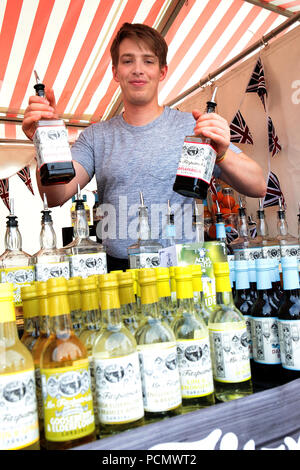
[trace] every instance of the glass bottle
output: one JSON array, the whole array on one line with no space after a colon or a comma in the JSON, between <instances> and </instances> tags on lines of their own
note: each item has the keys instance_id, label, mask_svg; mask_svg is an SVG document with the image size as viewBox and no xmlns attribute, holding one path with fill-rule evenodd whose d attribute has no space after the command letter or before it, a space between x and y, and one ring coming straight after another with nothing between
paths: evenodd
<instances>
[{"instance_id":1,"label":"glass bottle","mask_svg":"<svg viewBox=\"0 0 300 470\"><path fill-rule=\"evenodd\" d=\"M206 306L204 298L202 279L202 272L201 265L194 264L190 266L192 274L193 297L194 301L194 307L196 311L197 315L201 317L208 326L209 317L211 310ZM176 287L177 289L177 282ZM176 266L175 269L176 271Z\"/></svg>"},{"instance_id":2,"label":"glass bottle","mask_svg":"<svg viewBox=\"0 0 300 470\"><path fill-rule=\"evenodd\" d=\"M163 267L155 268L155 271L157 282L158 301L160 313L162 317L162 319L170 325L175 317L175 312L174 305L171 298L171 292L170 281L169 268Z\"/></svg>"},{"instance_id":3,"label":"glass bottle","mask_svg":"<svg viewBox=\"0 0 300 470\"><path fill-rule=\"evenodd\" d=\"M262 250L262 257L266 258L268 257L274 259L279 259L279 244L277 240L270 237L269 235L269 231L264 209L263 204L261 199L259 199L259 208L257 211L257 219L256 226L257 234L256 238L252 241L252 245L256 246Z\"/></svg>"},{"instance_id":4,"label":"glass bottle","mask_svg":"<svg viewBox=\"0 0 300 470\"><path fill-rule=\"evenodd\" d=\"M76 335L79 336L82 326L81 298L80 293L80 278L81 277L78 276L67 279L68 293L68 297L70 309L71 320L73 329Z\"/></svg>"},{"instance_id":5,"label":"glass bottle","mask_svg":"<svg viewBox=\"0 0 300 470\"><path fill-rule=\"evenodd\" d=\"M240 206L238 209L238 228L237 226L238 233L238 237L233 240L229 245L231 250L234 255L234 260L241 259L249 259L251 238L249 231L249 228L247 223L246 210L240 200Z\"/></svg>"},{"instance_id":6,"label":"glass bottle","mask_svg":"<svg viewBox=\"0 0 300 470\"><path fill-rule=\"evenodd\" d=\"M212 360L215 385L215 395L218 400L224 402L243 397L252 393L252 388L247 328L245 320L242 314L234 305L230 283L229 274L229 267L227 261L213 264L216 283L216 299L217 307L212 314L208 325L210 336L210 341L212 352Z\"/></svg>"},{"instance_id":7,"label":"glass bottle","mask_svg":"<svg viewBox=\"0 0 300 470\"><path fill-rule=\"evenodd\" d=\"M248 259L247 263L248 265L249 286L250 292L250 293L253 303L257 296L258 296L257 291L257 285L256 266L256 261L253 259Z\"/></svg>"},{"instance_id":8,"label":"glass bottle","mask_svg":"<svg viewBox=\"0 0 300 470\"><path fill-rule=\"evenodd\" d=\"M284 297L278 313L278 330L279 336L282 367L281 375L283 383L296 379L300 377L300 291L298 269L298 263L295 257L287 258L282 258L282 269L283 279Z\"/></svg>"},{"instance_id":9,"label":"glass bottle","mask_svg":"<svg viewBox=\"0 0 300 470\"><path fill-rule=\"evenodd\" d=\"M299 257L300 255L300 248L298 239L289 233L288 229L288 225L286 219L286 213L283 205L281 199L279 199L279 209L277 212L277 234L276 239L279 243L280 247L280 254L281 258L294 256Z\"/></svg>"},{"instance_id":10,"label":"glass bottle","mask_svg":"<svg viewBox=\"0 0 300 470\"><path fill-rule=\"evenodd\" d=\"M227 258L228 260L229 269L230 275L230 283L233 297L235 296L236 288L236 278L235 265L235 261L234 256L230 255L229 254Z\"/></svg>"},{"instance_id":11,"label":"glass bottle","mask_svg":"<svg viewBox=\"0 0 300 470\"><path fill-rule=\"evenodd\" d=\"M19 339L16 324L16 320L13 299L14 298L13 287L12 283L0 283L0 309L1 313L0 318L0 401L2 405L0 408L0 446L1 450L14 450L18 449L39 450L39 437L38 418L35 388L34 366L31 354L25 346Z\"/></svg>"},{"instance_id":12,"label":"glass bottle","mask_svg":"<svg viewBox=\"0 0 300 470\"><path fill-rule=\"evenodd\" d=\"M138 328L139 327L140 319L138 315L137 308L136 300L134 292L134 281L132 275L132 273L127 271L128 272L123 272L117 273L118 284L119 288L119 296L121 312L121 318L124 324L129 330L133 336Z\"/></svg>"},{"instance_id":13,"label":"glass bottle","mask_svg":"<svg viewBox=\"0 0 300 470\"><path fill-rule=\"evenodd\" d=\"M267 387L281 384L281 370L280 347L278 335L278 307L274 301L270 272L271 268L269 259L264 258L256 260L257 282L257 288L258 296L251 309L252 325L253 358L252 369L253 380L259 385Z\"/></svg>"},{"instance_id":14,"label":"glass bottle","mask_svg":"<svg viewBox=\"0 0 300 470\"><path fill-rule=\"evenodd\" d=\"M140 319L141 315L141 303L140 292L140 288L138 280L138 275L139 269L132 269L128 268L130 269L126 269L126 272L130 272L132 276L133 280L133 285L135 298L136 304L137 314Z\"/></svg>"},{"instance_id":15,"label":"glass bottle","mask_svg":"<svg viewBox=\"0 0 300 470\"><path fill-rule=\"evenodd\" d=\"M47 185L63 183L67 183L72 180L75 175L75 170L72 161L72 157L68 140L68 132L62 119L40 120L36 122L36 129L33 137L33 141L36 149L37 159L37 165L42 185ZM41 82L35 70L36 85L34 87L37 96L45 97L45 85Z\"/></svg>"},{"instance_id":16,"label":"glass bottle","mask_svg":"<svg viewBox=\"0 0 300 470\"><path fill-rule=\"evenodd\" d=\"M80 278L79 281L81 304L81 313L82 325L80 330L78 333L78 337L85 347L87 351L91 378L91 388L93 399L94 413L96 429L96 435L98 436L100 432L96 394L96 385L93 352L93 347L100 330L100 323L99 319L101 314L99 304L99 300L97 288L96 276L90 276L86 278Z\"/></svg>"},{"instance_id":17,"label":"glass bottle","mask_svg":"<svg viewBox=\"0 0 300 470\"><path fill-rule=\"evenodd\" d=\"M176 229L175 224L174 213L171 209L170 205L170 201L168 199L168 209L166 217L167 221L165 231L165 235L166 239L164 245L166 247L170 247L175 245L176 243Z\"/></svg>"},{"instance_id":18,"label":"glass bottle","mask_svg":"<svg viewBox=\"0 0 300 470\"><path fill-rule=\"evenodd\" d=\"M195 233L195 242L198 243L203 243L204 241L204 237L205 233L204 228L204 205L199 204L196 199L194 202L194 208L192 221L193 225L193 229Z\"/></svg>"},{"instance_id":19,"label":"glass bottle","mask_svg":"<svg viewBox=\"0 0 300 470\"><path fill-rule=\"evenodd\" d=\"M68 279L70 275L69 260L64 251L57 248L57 244L56 235L53 226L53 222L51 212L48 208L46 196L44 194L44 208L42 212L40 240L40 250L31 257L31 262L35 267L35 277L36 281L45 281L52 277L64 277Z\"/></svg>"},{"instance_id":20,"label":"glass bottle","mask_svg":"<svg viewBox=\"0 0 300 470\"><path fill-rule=\"evenodd\" d=\"M252 324L251 309L253 305L255 299L253 299L251 292L249 279L248 264L247 260L238 260L235 262L236 278L236 292L234 298L234 303L236 307L242 314L245 320L248 334L247 338L249 350L250 363L252 367L253 352L252 339L252 332L251 328Z\"/></svg>"},{"instance_id":21,"label":"glass bottle","mask_svg":"<svg viewBox=\"0 0 300 470\"><path fill-rule=\"evenodd\" d=\"M70 269L70 277L86 277L92 275L107 273L107 264L106 253L102 244L94 241L89 238L89 226L87 221L86 212L83 200L80 194L80 190L79 187L76 202L76 219L74 227L74 238L71 243L64 247L64 250L69 257Z\"/></svg>"},{"instance_id":22,"label":"glass bottle","mask_svg":"<svg viewBox=\"0 0 300 470\"><path fill-rule=\"evenodd\" d=\"M128 247L128 252L129 266L131 269L140 268L153 268L159 266L159 250L162 249L162 245L158 242L151 239L151 232L148 217L148 208L144 204L144 200L142 192L140 192L140 204L138 216L139 218L139 227L138 240L132 245Z\"/></svg>"},{"instance_id":23,"label":"glass bottle","mask_svg":"<svg viewBox=\"0 0 300 470\"><path fill-rule=\"evenodd\" d=\"M181 413L181 389L176 347L176 339L173 331L169 325L162 319L159 308L156 275L154 269L148 268L139 271L139 280L141 288L141 299L142 313L144 320L135 335L138 348L143 388L145 418L148 420L153 420L167 416L173 416Z\"/></svg>"},{"instance_id":24,"label":"glass bottle","mask_svg":"<svg viewBox=\"0 0 300 470\"><path fill-rule=\"evenodd\" d=\"M177 355L179 367L182 399L182 408L183 412L187 412L214 404L215 402L214 389L208 329L203 319L197 313L194 306L194 297L191 266L175 267L176 286L177 292L177 304L176 315L171 325L175 335L177 343Z\"/></svg>"},{"instance_id":25,"label":"glass bottle","mask_svg":"<svg viewBox=\"0 0 300 470\"><path fill-rule=\"evenodd\" d=\"M86 348L75 334L72 327L68 297L67 279L63 278L49 278L47 282L47 288L50 317L50 335L43 349L40 360L40 369L42 386L45 439L47 450L58 450L67 449L87 443L95 439L95 423L93 409L93 400L91 390L91 378L89 369L88 354Z\"/></svg>"},{"instance_id":26,"label":"glass bottle","mask_svg":"<svg viewBox=\"0 0 300 470\"><path fill-rule=\"evenodd\" d=\"M29 284L35 280L34 267L31 263L31 259L30 255L22 250L22 238L18 226L18 222L17 218L14 214L14 204L13 199L10 202L10 214L7 218L6 230L4 242L5 246L5 250L0 257L0 283L10 282L14 284L14 301L16 316L16 320L19 336L21 337L23 333L24 322L23 313L23 305L21 295L21 287Z\"/></svg>"},{"instance_id":27,"label":"glass bottle","mask_svg":"<svg viewBox=\"0 0 300 470\"><path fill-rule=\"evenodd\" d=\"M170 266L169 269L170 282L171 298L174 309L177 305L176 292L176 287L175 272L175 268L174 266Z\"/></svg>"},{"instance_id":28,"label":"glass bottle","mask_svg":"<svg viewBox=\"0 0 300 470\"><path fill-rule=\"evenodd\" d=\"M221 211L217 200L216 201L217 211L215 215L216 219L215 225L216 227L216 240L222 242L224 250L224 254L228 255L233 254L232 247L227 242L226 232L224 220L223 215ZM229 188L224 188L227 189Z\"/></svg>"},{"instance_id":29,"label":"glass bottle","mask_svg":"<svg viewBox=\"0 0 300 470\"><path fill-rule=\"evenodd\" d=\"M37 284L38 283L34 282L27 286L21 287L21 295L23 303L24 325L24 330L23 334L21 338L21 342L27 347L30 352L32 349L39 336L39 301L37 297Z\"/></svg>"},{"instance_id":30,"label":"glass bottle","mask_svg":"<svg viewBox=\"0 0 300 470\"><path fill-rule=\"evenodd\" d=\"M100 285L101 307L104 320L103 328L94 343L93 350L94 365L96 382L97 409L100 425L100 434L103 435L120 431L143 424L144 414L141 379L136 341L131 333L124 325L121 318L117 276L114 272L100 276Z\"/></svg>"},{"instance_id":31,"label":"glass bottle","mask_svg":"<svg viewBox=\"0 0 300 470\"><path fill-rule=\"evenodd\" d=\"M179 162L173 187L174 191L186 197L192 197L202 199L206 199L215 163L217 153L210 138L199 136L186 136L184 140L181 156ZM214 100L216 89L215 89L211 100L207 102L206 113L211 113L215 112L216 104Z\"/></svg>"},{"instance_id":32,"label":"glass bottle","mask_svg":"<svg viewBox=\"0 0 300 470\"><path fill-rule=\"evenodd\" d=\"M36 394L38 410L40 439L40 445L41 449L46 450L45 438L44 423L43 404L42 389L40 369L40 359L42 351L50 335L50 321L47 291L47 285L45 281L38 281L36 284L37 297L39 304L39 336L34 344L31 352L34 363L35 371Z\"/></svg>"}]
</instances>

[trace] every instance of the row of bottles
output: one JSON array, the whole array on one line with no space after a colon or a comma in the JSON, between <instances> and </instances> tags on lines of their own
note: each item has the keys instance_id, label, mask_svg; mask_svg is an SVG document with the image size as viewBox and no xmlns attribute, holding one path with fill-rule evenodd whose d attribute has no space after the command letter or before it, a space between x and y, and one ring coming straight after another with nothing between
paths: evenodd
<instances>
[{"instance_id":1,"label":"row of bottles","mask_svg":"<svg viewBox=\"0 0 300 470\"><path fill-rule=\"evenodd\" d=\"M192 270L200 271L190 266L174 268L176 288L176 304L171 300L171 289L166 289L166 281L171 284L167 268L131 270L77 279L80 292L80 305L72 303L67 280L63 277L53 278L22 287L25 311L25 330L20 342L16 330L12 297L12 287L10 283L1 284L1 312L9 303L11 316L1 315L1 328L5 353L1 357L4 362L8 351L20 350L20 356L29 357L31 376L35 369L35 381L31 380L31 388L27 390L36 406L30 426L34 431L35 438L17 445L17 441L8 437L18 435L18 430L8 429L3 423L1 448L24 448L33 443L47 449L70 448L111 433L117 432L167 416L171 416L214 404L216 399L226 401L252 393L248 348L244 340L246 324L241 314L233 305L227 262L214 265L217 280L218 303L207 324L201 313L201 286L193 284ZM8 382L5 364L2 380L7 380L7 390L15 386L15 413L20 413L19 405L25 382L16 382L12 374ZM71 315L71 308L81 311L81 328L73 329L77 319ZM133 289L137 273L139 290ZM20 357L20 374L24 365Z\"/></svg>"}]
</instances>

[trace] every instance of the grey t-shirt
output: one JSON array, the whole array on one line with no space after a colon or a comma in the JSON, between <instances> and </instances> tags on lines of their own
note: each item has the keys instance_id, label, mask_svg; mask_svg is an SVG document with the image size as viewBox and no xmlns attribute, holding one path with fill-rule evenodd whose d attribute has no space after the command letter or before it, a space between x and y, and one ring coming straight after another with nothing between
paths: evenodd
<instances>
[{"instance_id":1,"label":"grey t-shirt","mask_svg":"<svg viewBox=\"0 0 300 470\"><path fill-rule=\"evenodd\" d=\"M90 178L96 176L98 193L104 216L101 232L99 234L100 227L96 228L98 235L102 240L108 254L120 258L127 258L127 248L137 240L138 210L140 199L140 190L143 194L145 204L148 208L152 239L158 240L164 245L167 207L168 199L175 214L176 228L176 236L179 241L193 241L192 225L193 199L184 197L173 191L173 185L185 135L192 135L195 124L192 114L165 107L163 113L153 121L145 126L133 126L125 122L121 114L107 121L92 124L82 132L72 148L72 158L81 164L87 172ZM216 177L220 177L220 170L216 165L213 173ZM231 148L239 154L239 149L231 144Z\"/></svg>"}]
</instances>

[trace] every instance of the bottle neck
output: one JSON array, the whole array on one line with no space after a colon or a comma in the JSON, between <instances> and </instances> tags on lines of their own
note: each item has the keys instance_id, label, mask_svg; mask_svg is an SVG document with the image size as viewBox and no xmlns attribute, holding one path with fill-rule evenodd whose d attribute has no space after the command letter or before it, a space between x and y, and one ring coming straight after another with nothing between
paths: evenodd
<instances>
[{"instance_id":1,"label":"bottle neck","mask_svg":"<svg viewBox=\"0 0 300 470\"><path fill-rule=\"evenodd\" d=\"M216 276L216 302L217 304L228 305L228 306L233 304L233 298L229 275L225 275L223 276Z\"/></svg>"},{"instance_id":2,"label":"bottle neck","mask_svg":"<svg viewBox=\"0 0 300 470\"><path fill-rule=\"evenodd\" d=\"M237 291L248 289L249 289L250 285L249 282L249 278L248 271L242 271L237 270L236 273L236 282L235 287Z\"/></svg>"},{"instance_id":3,"label":"bottle neck","mask_svg":"<svg viewBox=\"0 0 300 470\"><path fill-rule=\"evenodd\" d=\"M59 338L67 338L72 334L73 330L68 299L67 293L58 293L54 295L52 294L48 297L50 317L50 325L51 333L55 334Z\"/></svg>"},{"instance_id":4,"label":"bottle neck","mask_svg":"<svg viewBox=\"0 0 300 470\"><path fill-rule=\"evenodd\" d=\"M279 211L278 214L277 229L279 237L280 236L287 236L288 234L288 226L286 221L285 214L283 211Z\"/></svg>"},{"instance_id":5,"label":"bottle neck","mask_svg":"<svg viewBox=\"0 0 300 470\"><path fill-rule=\"evenodd\" d=\"M298 293L300 288L299 281L299 275L298 270L295 266L295 268L283 269L282 275L283 277L283 287L284 291L298 291Z\"/></svg>"},{"instance_id":6,"label":"bottle neck","mask_svg":"<svg viewBox=\"0 0 300 470\"><path fill-rule=\"evenodd\" d=\"M249 238L248 224L247 223L246 217L247 216L243 215L239 217L239 221L238 228L239 237L245 238Z\"/></svg>"},{"instance_id":7,"label":"bottle neck","mask_svg":"<svg viewBox=\"0 0 300 470\"><path fill-rule=\"evenodd\" d=\"M76 212L76 218L74 226L74 234L75 238L77 238L84 239L89 237L89 228L86 216L86 213L85 209L77 209Z\"/></svg>"},{"instance_id":8,"label":"bottle neck","mask_svg":"<svg viewBox=\"0 0 300 470\"><path fill-rule=\"evenodd\" d=\"M5 242L5 248L9 250L16 251L21 251L22 249L22 240L20 232L18 228L19 227L7 227L5 237L4 244Z\"/></svg>"},{"instance_id":9,"label":"bottle neck","mask_svg":"<svg viewBox=\"0 0 300 470\"><path fill-rule=\"evenodd\" d=\"M267 237L269 233L268 231L268 227L265 219L264 214L260 213L258 217L256 227L258 237L259 236L263 237Z\"/></svg>"},{"instance_id":10,"label":"bottle neck","mask_svg":"<svg viewBox=\"0 0 300 470\"><path fill-rule=\"evenodd\" d=\"M121 317L120 304L118 292L118 288L113 287L111 288L102 288L100 292L100 299L101 309L104 325L105 323L106 328L121 328Z\"/></svg>"},{"instance_id":11,"label":"bottle neck","mask_svg":"<svg viewBox=\"0 0 300 470\"><path fill-rule=\"evenodd\" d=\"M271 274L269 269L263 269L265 270L258 269L257 272L257 291L261 293L261 292L270 290L272 289Z\"/></svg>"},{"instance_id":12,"label":"bottle neck","mask_svg":"<svg viewBox=\"0 0 300 470\"><path fill-rule=\"evenodd\" d=\"M148 240L151 238L151 234L148 217L148 212L146 207L140 207L139 212L139 239L142 240Z\"/></svg>"},{"instance_id":13,"label":"bottle neck","mask_svg":"<svg viewBox=\"0 0 300 470\"><path fill-rule=\"evenodd\" d=\"M222 241L226 241L226 237L225 224L223 222L219 222L215 224L216 228L216 239Z\"/></svg>"},{"instance_id":14,"label":"bottle neck","mask_svg":"<svg viewBox=\"0 0 300 470\"><path fill-rule=\"evenodd\" d=\"M141 285L141 312L143 316L155 318L159 319L160 315L158 301L158 294L157 287L156 283L150 283L145 285Z\"/></svg>"},{"instance_id":15,"label":"bottle neck","mask_svg":"<svg viewBox=\"0 0 300 470\"><path fill-rule=\"evenodd\" d=\"M182 314L185 312L187 312L191 314L195 314L195 308L193 298L181 298L177 299L177 313L178 311L181 315Z\"/></svg>"},{"instance_id":16,"label":"bottle neck","mask_svg":"<svg viewBox=\"0 0 300 470\"><path fill-rule=\"evenodd\" d=\"M56 236L55 231L54 231L52 222L44 222L43 224L42 222L42 227L40 235L40 245L42 249L55 249L57 244Z\"/></svg>"}]
</instances>

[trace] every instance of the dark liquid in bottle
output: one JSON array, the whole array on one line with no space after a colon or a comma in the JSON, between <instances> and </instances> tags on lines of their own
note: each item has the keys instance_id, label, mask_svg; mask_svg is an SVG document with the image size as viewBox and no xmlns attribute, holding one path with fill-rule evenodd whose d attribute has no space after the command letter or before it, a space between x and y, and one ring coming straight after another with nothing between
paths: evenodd
<instances>
[{"instance_id":1,"label":"dark liquid in bottle","mask_svg":"<svg viewBox=\"0 0 300 470\"><path fill-rule=\"evenodd\" d=\"M42 185L47 186L47 185L67 183L72 180L76 173L72 161L66 161L64 162L56 162L44 164L40 169L40 178Z\"/></svg>"}]
</instances>

